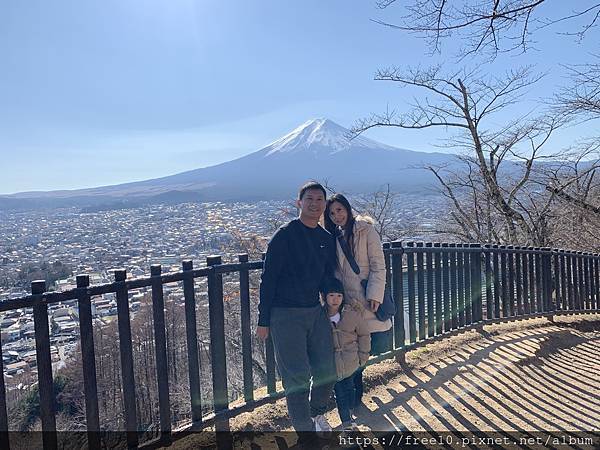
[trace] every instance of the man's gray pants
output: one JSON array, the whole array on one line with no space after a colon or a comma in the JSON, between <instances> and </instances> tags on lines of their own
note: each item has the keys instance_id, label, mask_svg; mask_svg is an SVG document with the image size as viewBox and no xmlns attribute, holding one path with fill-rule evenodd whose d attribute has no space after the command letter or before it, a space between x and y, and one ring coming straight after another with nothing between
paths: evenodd
<instances>
[{"instance_id":1,"label":"man's gray pants","mask_svg":"<svg viewBox=\"0 0 600 450\"><path fill-rule=\"evenodd\" d=\"M288 411L293 426L296 431L314 431L314 424L311 417L325 413L336 379L336 374L331 327L325 311L321 305L308 308L283 308L276 307L271 309L270 329L275 351L277 363L285 391ZM312 388L310 384L312 374Z\"/></svg>"}]
</instances>

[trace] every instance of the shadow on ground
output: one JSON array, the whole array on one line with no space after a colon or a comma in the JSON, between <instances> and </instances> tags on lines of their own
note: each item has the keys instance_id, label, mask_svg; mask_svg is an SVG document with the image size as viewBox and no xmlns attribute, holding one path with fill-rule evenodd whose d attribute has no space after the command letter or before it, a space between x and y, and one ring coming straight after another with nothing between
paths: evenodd
<instances>
[{"instance_id":1,"label":"shadow on ground","mask_svg":"<svg viewBox=\"0 0 600 450\"><path fill-rule=\"evenodd\" d=\"M600 316L566 316L550 321L546 319L533 319L486 326L408 352L405 362L387 361L368 367L364 374L368 390L358 420L363 437L371 437L371 445L362 448L389 448L398 444L398 439L420 441L420 445L410 445L405 448L599 448L600 434ZM234 431L253 431L253 439L237 439L234 445L239 448L258 449L283 449L292 447L295 442L283 400L231 419L231 426ZM176 442L171 448L200 448L193 435ZM338 412L334 409L326 415L332 425L339 427ZM339 446L339 436L335 433L327 443L331 449ZM393 437L397 443L389 443Z\"/></svg>"}]
</instances>

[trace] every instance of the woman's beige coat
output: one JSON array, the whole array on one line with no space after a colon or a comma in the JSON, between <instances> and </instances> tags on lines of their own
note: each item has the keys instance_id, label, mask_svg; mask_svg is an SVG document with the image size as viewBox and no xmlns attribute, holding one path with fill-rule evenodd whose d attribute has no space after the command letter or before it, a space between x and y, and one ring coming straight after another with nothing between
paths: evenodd
<instances>
[{"instance_id":1,"label":"woman's beige coat","mask_svg":"<svg viewBox=\"0 0 600 450\"><path fill-rule=\"evenodd\" d=\"M385 263L381 240L372 223L372 218L357 216L354 225L354 257L360 269L360 274L355 274L345 256L339 243L336 239L338 265L335 276L343 283L347 303L358 302L365 310L364 315L369 327L369 332L377 332L386 331L391 328L391 320L379 321L370 309L368 300L374 300L382 304L385 289L386 273ZM364 279L368 279L367 291L366 295L360 282Z\"/></svg>"},{"instance_id":2,"label":"woman's beige coat","mask_svg":"<svg viewBox=\"0 0 600 450\"><path fill-rule=\"evenodd\" d=\"M338 380L341 380L354 374L359 367L366 365L369 357L370 347L370 332L363 316L364 310L357 304L346 304L341 313L341 318L337 325L331 322L335 357L335 361Z\"/></svg>"}]
</instances>

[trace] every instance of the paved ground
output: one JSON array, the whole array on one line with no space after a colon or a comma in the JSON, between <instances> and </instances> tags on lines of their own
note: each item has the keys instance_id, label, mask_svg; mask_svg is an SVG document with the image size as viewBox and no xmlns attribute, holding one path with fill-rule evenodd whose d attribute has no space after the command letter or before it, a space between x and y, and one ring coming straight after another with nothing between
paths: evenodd
<instances>
[{"instance_id":1,"label":"paved ground","mask_svg":"<svg viewBox=\"0 0 600 450\"><path fill-rule=\"evenodd\" d=\"M600 448L600 316L556 317L554 324L546 319L534 319L487 326L478 331L470 331L409 352L404 363L387 361L368 367L364 377L369 388L359 422L363 439L379 440L375 448L396 447L401 438L404 445L418 439L421 444L403 448ZM237 417L231 422L232 430L280 430L282 435L276 439L271 432L260 436L252 443L245 441L234 443L238 448L288 448L295 440L287 417L284 401L278 401ZM198 448L198 441L192 435L177 442L175 448ZM332 425L340 426L335 409L327 414ZM337 448L336 442L328 442L331 448Z\"/></svg>"}]
</instances>

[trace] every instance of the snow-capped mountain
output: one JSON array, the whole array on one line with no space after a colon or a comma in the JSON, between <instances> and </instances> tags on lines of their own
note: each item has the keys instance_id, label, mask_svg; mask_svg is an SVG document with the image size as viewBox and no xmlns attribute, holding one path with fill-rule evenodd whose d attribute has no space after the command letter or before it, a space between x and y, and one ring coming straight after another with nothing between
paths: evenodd
<instances>
[{"instance_id":1,"label":"snow-capped mountain","mask_svg":"<svg viewBox=\"0 0 600 450\"><path fill-rule=\"evenodd\" d=\"M320 156L327 156L350 148L377 149L384 149L397 150L394 148L374 141L361 136L351 140L348 138L349 130L328 119L319 118L307 121L286 135L272 143L262 150L267 157L278 153L285 154L292 154L300 151L305 152L307 151Z\"/></svg>"},{"instance_id":2,"label":"snow-capped mountain","mask_svg":"<svg viewBox=\"0 0 600 450\"><path fill-rule=\"evenodd\" d=\"M280 199L293 197L301 184L310 179L325 181L335 189L346 192L371 192L388 183L398 192L423 192L425 188L434 184L433 178L422 166L430 164L452 164L455 160L453 156L439 153L426 153L401 149L382 144L362 136L349 140L349 130L328 119L314 119L306 122L274 142L259 150L237 159L210 167L197 169L165 177L143 181L95 188L66 191L32 192L0 197L0 209L17 205L96 205L100 203L123 202L139 203L147 201L240 200Z\"/></svg>"}]
</instances>

